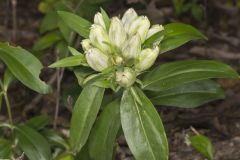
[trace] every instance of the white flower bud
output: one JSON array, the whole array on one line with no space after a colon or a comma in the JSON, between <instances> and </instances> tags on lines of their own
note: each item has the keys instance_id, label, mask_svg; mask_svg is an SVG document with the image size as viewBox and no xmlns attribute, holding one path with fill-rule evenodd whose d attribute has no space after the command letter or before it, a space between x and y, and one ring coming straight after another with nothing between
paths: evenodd
<instances>
[{"instance_id":1,"label":"white flower bud","mask_svg":"<svg viewBox=\"0 0 240 160\"><path fill-rule=\"evenodd\" d=\"M101 71L109 67L110 66L109 57L100 51L100 50L96 48L93 48L89 49L86 53L86 58L87 62L91 68L97 71Z\"/></svg>"},{"instance_id":2,"label":"white flower bud","mask_svg":"<svg viewBox=\"0 0 240 160\"><path fill-rule=\"evenodd\" d=\"M127 10L124 14L122 18L122 22L124 26L125 31L128 31L131 24L138 16L134 9L132 8L131 8Z\"/></svg>"},{"instance_id":3,"label":"white flower bud","mask_svg":"<svg viewBox=\"0 0 240 160\"><path fill-rule=\"evenodd\" d=\"M105 22L104 22L102 14L99 12L96 14L95 13L94 20L94 24L100 25L101 26L105 29L106 29Z\"/></svg>"},{"instance_id":4,"label":"white flower bud","mask_svg":"<svg viewBox=\"0 0 240 160\"><path fill-rule=\"evenodd\" d=\"M149 30L147 34L147 38L151 37L151 36L160 31L164 30L164 27L161 25L160 25L156 24L158 25L153 25Z\"/></svg>"},{"instance_id":5,"label":"white flower bud","mask_svg":"<svg viewBox=\"0 0 240 160\"><path fill-rule=\"evenodd\" d=\"M134 84L135 80L136 80L136 76L135 72L131 69L127 67L126 67L122 70L124 71L117 71L116 74L116 82L121 86L126 88L132 86L130 85Z\"/></svg>"},{"instance_id":6,"label":"white flower bud","mask_svg":"<svg viewBox=\"0 0 240 160\"><path fill-rule=\"evenodd\" d=\"M88 50L88 49L92 48L91 43L92 42L88 39L83 39L85 40L82 40L81 44L84 51Z\"/></svg>"},{"instance_id":7,"label":"white flower bud","mask_svg":"<svg viewBox=\"0 0 240 160\"><path fill-rule=\"evenodd\" d=\"M127 37L127 35L123 27L123 25L121 21L117 17L113 17L111 20L111 22L109 30L109 39L111 43L112 44L117 47L120 48L121 48Z\"/></svg>"},{"instance_id":8,"label":"white flower bud","mask_svg":"<svg viewBox=\"0 0 240 160\"><path fill-rule=\"evenodd\" d=\"M127 60L131 59L135 59L140 52L141 50L141 40L139 34L137 34L133 36L127 41L126 42L123 47L122 53L123 57Z\"/></svg>"},{"instance_id":9,"label":"white flower bud","mask_svg":"<svg viewBox=\"0 0 240 160\"><path fill-rule=\"evenodd\" d=\"M118 55L115 59L115 63L118 65L124 64L123 63L123 58L119 56Z\"/></svg>"},{"instance_id":10,"label":"white flower bud","mask_svg":"<svg viewBox=\"0 0 240 160\"><path fill-rule=\"evenodd\" d=\"M153 65L156 60L157 56L158 58L159 51L159 47L157 46L153 49L148 48L143 50L142 50L140 54L139 55L137 63L135 65L135 69L138 73L139 72L143 71L149 68Z\"/></svg>"},{"instance_id":11,"label":"white flower bud","mask_svg":"<svg viewBox=\"0 0 240 160\"><path fill-rule=\"evenodd\" d=\"M92 45L97 48L101 50L102 52L107 53L111 52L111 49L109 39L107 32L103 29L103 27L99 25L93 24L90 31L89 37Z\"/></svg>"},{"instance_id":12,"label":"white flower bud","mask_svg":"<svg viewBox=\"0 0 240 160\"><path fill-rule=\"evenodd\" d=\"M150 23L150 22L146 16L141 16L139 17L133 21L129 28L129 30L127 31L130 36L132 36L136 34L137 33L139 34L141 38L141 42L143 43L144 42L147 35L148 29L149 31Z\"/></svg>"}]
</instances>

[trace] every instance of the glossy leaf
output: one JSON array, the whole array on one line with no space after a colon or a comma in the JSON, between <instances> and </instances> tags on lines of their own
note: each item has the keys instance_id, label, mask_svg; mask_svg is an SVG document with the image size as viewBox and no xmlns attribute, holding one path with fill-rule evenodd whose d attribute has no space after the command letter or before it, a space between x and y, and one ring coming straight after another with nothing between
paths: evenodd
<instances>
[{"instance_id":1,"label":"glossy leaf","mask_svg":"<svg viewBox=\"0 0 240 160\"><path fill-rule=\"evenodd\" d=\"M43 129L41 132L42 135L48 140L50 144L53 144L57 146L65 149L69 149L69 145L64 138L60 136L57 132L53 131L54 130Z\"/></svg>"},{"instance_id":2,"label":"glossy leaf","mask_svg":"<svg viewBox=\"0 0 240 160\"><path fill-rule=\"evenodd\" d=\"M162 38L163 35L164 37L165 31L166 30L161 30L163 31L160 31L154 34L150 37L147 39L145 41L143 45L145 48L151 48L154 43L155 42Z\"/></svg>"},{"instance_id":3,"label":"glossy leaf","mask_svg":"<svg viewBox=\"0 0 240 160\"><path fill-rule=\"evenodd\" d=\"M207 137L203 135L196 135L191 137L190 138L191 144L193 148L194 148L199 152L209 159L209 160L213 160L214 158L214 151L213 146L211 140Z\"/></svg>"},{"instance_id":4,"label":"glossy leaf","mask_svg":"<svg viewBox=\"0 0 240 160\"><path fill-rule=\"evenodd\" d=\"M46 83L39 79L39 75L41 70L43 67L40 61L29 52L19 47L12 47L5 43L0 43L0 58L8 67L8 68L15 77L25 85L33 90L34 90L40 93L49 93L51 90L50 85L49 87Z\"/></svg>"},{"instance_id":5,"label":"glossy leaf","mask_svg":"<svg viewBox=\"0 0 240 160\"><path fill-rule=\"evenodd\" d=\"M41 160L39 159L46 160L50 160L52 159L49 145L45 138L35 130L25 125L21 125L16 127L16 135L19 141L19 146L21 149L30 160Z\"/></svg>"},{"instance_id":6,"label":"glossy leaf","mask_svg":"<svg viewBox=\"0 0 240 160\"><path fill-rule=\"evenodd\" d=\"M82 55L75 55L77 56L72 56L65 58L62 59L54 63L49 66L50 68L63 67L69 67L78 66L82 65L87 66L86 60L84 56Z\"/></svg>"},{"instance_id":7,"label":"glossy leaf","mask_svg":"<svg viewBox=\"0 0 240 160\"><path fill-rule=\"evenodd\" d=\"M52 32L48 33L38 39L33 48L34 51L40 51L46 49L50 47L60 40L61 40L61 37L58 32Z\"/></svg>"},{"instance_id":8,"label":"glossy leaf","mask_svg":"<svg viewBox=\"0 0 240 160\"><path fill-rule=\"evenodd\" d=\"M81 18L81 17L76 15L69 12L63 11L58 11L58 14L65 23L70 28L74 31L76 32L81 36L85 38L88 38L89 33L91 25L91 23L85 19Z\"/></svg>"},{"instance_id":9,"label":"glossy leaf","mask_svg":"<svg viewBox=\"0 0 240 160\"><path fill-rule=\"evenodd\" d=\"M112 160L113 158L113 152L114 146L116 142L116 138L118 131L120 127L120 105L118 100L115 100L106 106L101 113L99 117L96 121L91 132L88 143L88 149L92 160Z\"/></svg>"},{"instance_id":10,"label":"glossy leaf","mask_svg":"<svg viewBox=\"0 0 240 160\"><path fill-rule=\"evenodd\" d=\"M10 141L6 139L0 138L0 159L6 159L10 158L10 156L12 152L12 145L11 141Z\"/></svg>"},{"instance_id":11,"label":"glossy leaf","mask_svg":"<svg viewBox=\"0 0 240 160\"><path fill-rule=\"evenodd\" d=\"M48 124L50 119L49 119L48 115L39 115L41 116L36 116L32 118L27 121L26 122L25 124L32 128L37 130L40 129L41 129Z\"/></svg>"},{"instance_id":12,"label":"glossy leaf","mask_svg":"<svg viewBox=\"0 0 240 160\"><path fill-rule=\"evenodd\" d=\"M150 101L139 88L132 88L124 91L123 96L121 102L120 111L122 128L124 133L125 137L130 149L137 160L168 160L168 144L166 136L162 122L159 115Z\"/></svg>"},{"instance_id":13,"label":"glossy leaf","mask_svg":"<svg viewBox=\"0 0 240 160\"><path fill-rule=\"evenodd\" d=\"M86 142L90 133L90 131L94 123L98 113L103 98L104 90L103 88L98 87L89 85L84 88L81 93L74 106L72 114L70 129L70 143L72 150L74 153L79 152Z\"/></svg>"},{"instance_id":14,"label":"glossy leaf","mask_svg":"<svg viewBox=\"0 0 240 160\"><path fill-rule=\"evenodd\" d=\"M239 75L229 66L221 62L210 60L183 60L185 61L181 61L173 62L161 65L158 66L144 76L142 81L143 85L143 89L147 90L158 91L166 90L177 86L182 84L210 78L239 78Z\"/></svg>"},{"instance_id":15,"label":"glossy leaf","mask_svg":"<svg viewBox=\"0 0 240 160\"><path fill-rule=\"evenodd\" d=\"M164 33L164 38L160 45L161 50L160 48L161 53L163 53L176 48L192 40L203 39L207 39L206 36L205 36L195 28L193 26L181 23L171 23L164 26L164 30L165 34Z\"/></svg>"},{"instance_id":16,"label":"glossy leaf","mask_svg":"<svg viewBox=\"0 0 240 160\"><path fill-rule=\"evenodd\" d=\"M193 108L217 99L222 99L226 96L224 96L224 92L218 84L213 81L209 80L201 80L203 81L199 81L183 84L174 88L172 88L168 90L157 92L151 92L151 93L147 95L150 96L150 99L154 105L160 105L177 107L186 108Z\"/></svg>"}]
</instances>

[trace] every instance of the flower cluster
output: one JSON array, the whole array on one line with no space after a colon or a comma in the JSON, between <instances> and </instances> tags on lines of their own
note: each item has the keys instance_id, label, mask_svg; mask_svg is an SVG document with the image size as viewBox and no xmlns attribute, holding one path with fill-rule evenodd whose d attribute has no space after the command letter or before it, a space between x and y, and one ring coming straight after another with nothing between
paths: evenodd
<instances>
[{"instance_id":1,"label":"flower cluster","mask_svg":"<svg viewBox=\"0 0 240 160\"><path fill-rule=\"evenodd\" d=\"M110 22L109 28L105 23L102 13L97 13L94 18L94 23L90 29L89 39L84 39L81 44L83 49L85 52L87 62L92 69L96 71L101 72L111 66L116 66L115 80L120 86L125 87L129 87L134 83L136 79L136 75L149 68L153 65L158 55L159 51L159 44L161 39L154 44L151 48L144 48L143 45L146 39L147 39L156 33L164 29L162 25L154 25L150 27L150 22L146 16L138 16L134 9L130 9L126 11L121 20L117 17L113 17Z\"/></svg>"}]
</instances>

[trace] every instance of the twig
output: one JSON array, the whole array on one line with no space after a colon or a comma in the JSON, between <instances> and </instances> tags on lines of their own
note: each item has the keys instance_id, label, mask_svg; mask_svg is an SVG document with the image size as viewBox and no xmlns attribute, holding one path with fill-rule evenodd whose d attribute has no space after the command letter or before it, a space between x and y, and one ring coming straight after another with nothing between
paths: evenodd
<instances>
[{"instance_id":1,"label":"twig","mask_svg":"<svg viewBox=\"0 0 240 160\"><path fill-rule=\"evenodd\" d=\"M200 134L194 127L190 126L190 128L196 135L200 135Z\"/></svg>"}]
</instances>

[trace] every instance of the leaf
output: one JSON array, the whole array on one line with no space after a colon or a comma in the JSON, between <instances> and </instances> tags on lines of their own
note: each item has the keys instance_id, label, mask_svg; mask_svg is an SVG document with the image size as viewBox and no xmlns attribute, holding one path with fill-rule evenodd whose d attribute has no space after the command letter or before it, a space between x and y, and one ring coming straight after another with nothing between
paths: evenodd
<instances>
[{"instance_id":1,"label":"leaf","mask_svg":"<svg viewBox=\"0 0 240 160\"><path fill-rule=\"evenodd\" d=\"M34 45L33 50L36 51L40 51L46 49L50 47L60 40L62 39L58 32L51 32L44 35L45 36L40 37Z\"/></svg>"},{"instance_id":2,"label":"leaf","mask_svg":"<svg viewBox=\"0 0 240 160\"><path fill-rule=\"evenodd\" d=\"M49 87L46 83L39 79L39 75L41 70L43 67L40 61L29 52L24 49L20 47L12 47L5 43L0 43L0 59L2 59L4 63L8 66L8 68L15 77L25 85L35 91L45 94L50 92L51 90L50 85Z\"/></svg>"},{"instance_id":3,"label":"leaf","mask_svg":"<svg viewBox=\"0 0 240 160\"><path fill-rule=\"evenodd\" d=\"M1 112L3 98L4 94L1 90L0 92L0 110Z\"/></svg>"},{"instance_id":4,"label":"leaf","mask_svg":"<svg viewBox=\"0 0 240 160\"><path fill-rule=\"evenodd\" d=\"M114 146L116 142L116 138L118 131L120 127L120 113L119 109L120 105L118 100L115 100L106 106L101 113L99 117L96 121L91 132L88 143L88 148L90 156L92 160L112 160L113 158L113 152Z\"/></svg>"},{"instance_id":5,"label":"leaf","mask_svg":"<svg viewBox=\"0 0 240 160\"><path fill-rule=\"evenodd\" d=\"M25 125L21 125L16 127L16 135L19 141L19 143L18 143L21 149L30 160L41 160L39 159L46 160L50 160L52 159L49 145L45 138L43 136L33 129Z\"/></svg>"},{"instance_id":6,"label":"leaf","mask_svg":"<svg viewBox=\"0 0 240 160\"><path fill-rule=\"evenodd\" d=\"M160 49L161 53L163 53L176 48L192 40L203 39L207 39L206 36L205 36L195 28L193 26L181 23L171 23L164 26L164 32L165 32L163 41L160 44Z\"/></svg>"},{"instance_id":7,"label":"leaf","mask_svg":"<svg viewBox=\"0 0 240 160\"><path fill-rule=\"evenodd\" d=\"M79 152L86 142L90 133L90 131L93 125L96 118L103 98L104 90L103 88L98 87L89 85L84 88L81 93L75 104L73 109L70 127L70 143L72 150L74 153Z\"/></svg>"},{"instance_id":8,"label":"leaf","mask_svg":"<svg viewBox=\"0 0 240 160\"><path fill-rule=\"evenodd\" d=\"M155 42L159 40L164 36L165 32L165 30L161 30L163 31L160 31L154 34L150 37L147 39L145 41L143 45L146 49L147 48L151 47L154 43Z\"/></svg>"},{"instance_id":9,"label":"leaf","mask_svg":"<svg viewBox=\"0 0 240 160\"><path fill-rule=\"evenodd\" d=\"M103 19L103 20L105 24L107 32L108 31L110 26L110 19L108 15L104 9L102 8L101 7L101 12Z\"/></svg>"},{"instance_id":10,"label":"leaf","mask_svg":"<svg viewBox=\"0 0 240 160\"><path fill-rule=\"evenodd\" d=\"M64 138L59 135L56 131L45 129L44 128L41 132L42 135L48 140L50 144L53 144L59 147L63 148L67 150L69 149L69 145Z\"/></svg>"},{"instance_id":11,"label":"leaf","mask_svg":"<svg viewBox=\"0 0 240 160\"><path fill-rule=\"evenodd\" d=\"M14 77L9 69L6 69L4 73L3 86L5 91L7 91L8 88L11 83L14 79Z\"/></svg>"},{"instance_id":12,"label":"leaf","mask_svg":"<svg viewBox=\"0 0 240 160\"><path fill-rule=\"evenodd\" d=\"M10 157L12 153L12 145L11 141L1 138L0 139L0 159L6 159L10 158Z\"/></svg>"},{"instance_id":13,"label":"leaf","mask_svg":"<svg viewBox=\"0 0 240 160\"><path fill-rule=\"evenodd\" d=\"M71 39L71 31L69 27L64 23L62 19L59 19L58 21L58 25L59 29L63 36L66 41L66 43L67 41L69 45L71 42L70 43Z\"/></svg>"},{"instance_id":14,"label":"leaf","mask_svg":"<svg viewBox=\"0 0 240 160\"><path fill-rule=\"evenodd\" d=\"M57 11L51 11L49 12L48 12L44 18L42 20L40 26L40 33L44 33L48 31L50 31L57 28L58 16L56 12Z\"/></svg>"},{"instance_id":15,"label":"leaf","mask_svg":"<svg viewBox=\"0 0 240 160\"><path fill-rule=\"evenodd\" d=\"M193 148L194 148L199 152L209 159L209 160L213 160L214 158L214 151L213 146L211 140L207 137L203 135L196 135L191 137L190 138L191 144Z\"/></svg>"},{"instance_id":16,"label":"leaf","mask_svg":"<svg viewBox=\"0 0 240 160\"><path fill-rule=\"evenodd\" d=\"M148 90L157 91L161 91L169 89L177 86L182 84L196 81L205 79L214 78L239 78L239 77L238 73L234 71L231 67L221 62L210 60L184 60L182 61L172 62L158 66L144 76L142 81L143 85L143 89Z\"/></svg>"},{"instance_id":17,"label":"leaf","mask_svg":"<svg viewBox=\"0 0 240 160\"><path fill-rule=\"evenodd\" d=\"M88 65L86 63L85 57L82 55L75 55L77 56L72 56L65 58L62 59L54 63L49 66L50 68L63 67L70 67L82 65L84 66Z\"/></svg>"},{"instance_id":18,"label":"leaf","mask_svg":"<svg viewBox=\"0 0 240 160\"><path fill-rule=\"evenodd\" d=\"M25 124L32 128L37 130L40 129L41 129L48 124L50 119L49 119L48 115L43 114L43 115L36 116L32 118L27 121L26 122Z\"/></svg>"},{"instance_id":19,"label":"leaf","mask_svg":"<svg viewBox=\"0 0 240 160\"><path fill-rule=\"evenodd\" d=\"M56 156L55 160L75 160L73 156L74 155L72 155L68 153L65 153L61 154L57 157Z\"/></svg>"},{"instance_id":20,"label":"leaf","mask_svg":"<svg viewBox=\"0 0 240 160\"><path fill-rule=\"evenodd\" d=\"M76 15L69 12L63 11L58 11L58 14L68 27L75 31L76 32L81 36L85 38L88 38L89 33L91 25L91 23L85 19L81 18L81 17Z\"/></svg>"},{"instance_id":21,"label":"leaf","mask_svg":"<svg viewBox=\"0 0 240 160\"><path fill-rule=\"evenodd\" d=\"M90 75L94 73L95 72L91 69L87 67L81 67L83 66L79 67L75 69L74 68L74 73L77 78L78 82L80 86L83 86L83 83L86 78Z\"/></svg>"},{"instance_id":22,"label":"leaf","mask_svg":"<svg viewBox=\"0 0 240 160\"><path fill-rule=\"evenodd\" d=\"M149 94L151 102L155 105L160 105L177 107L186 108L193 108L197 107L201 105L217 99L222 99L225 97L224 92L220 87L218 84L213 81L209 80L203 80L199 81L183 84L171 89L163 91L157 92L152 92Z\"/></svg>"},{"instance_id":23,"label":"leaf","mask_svg":"<svg viewBox=\"0 0 240 160\"><path fill-rule=\"evenodd\" d=\"M121 101L120 112L122 128L127 142L132 153L137 160L168 160L168 144L166 136L162 122L159 115L150 101L139 88L132 88L124 91L123 96Z\"/></svg>"},{"instance_id":24,"label":"leaf","mask_svg":"<svg viewBox=\"0 0 240 160\"><path fill-rule=\"evenodd\" d=\"M70 51L73 56L82 55L83 55L83 54L76 50L76 49L69 46L68 47L69 52Z\"/></svg>"}]
</instances>

